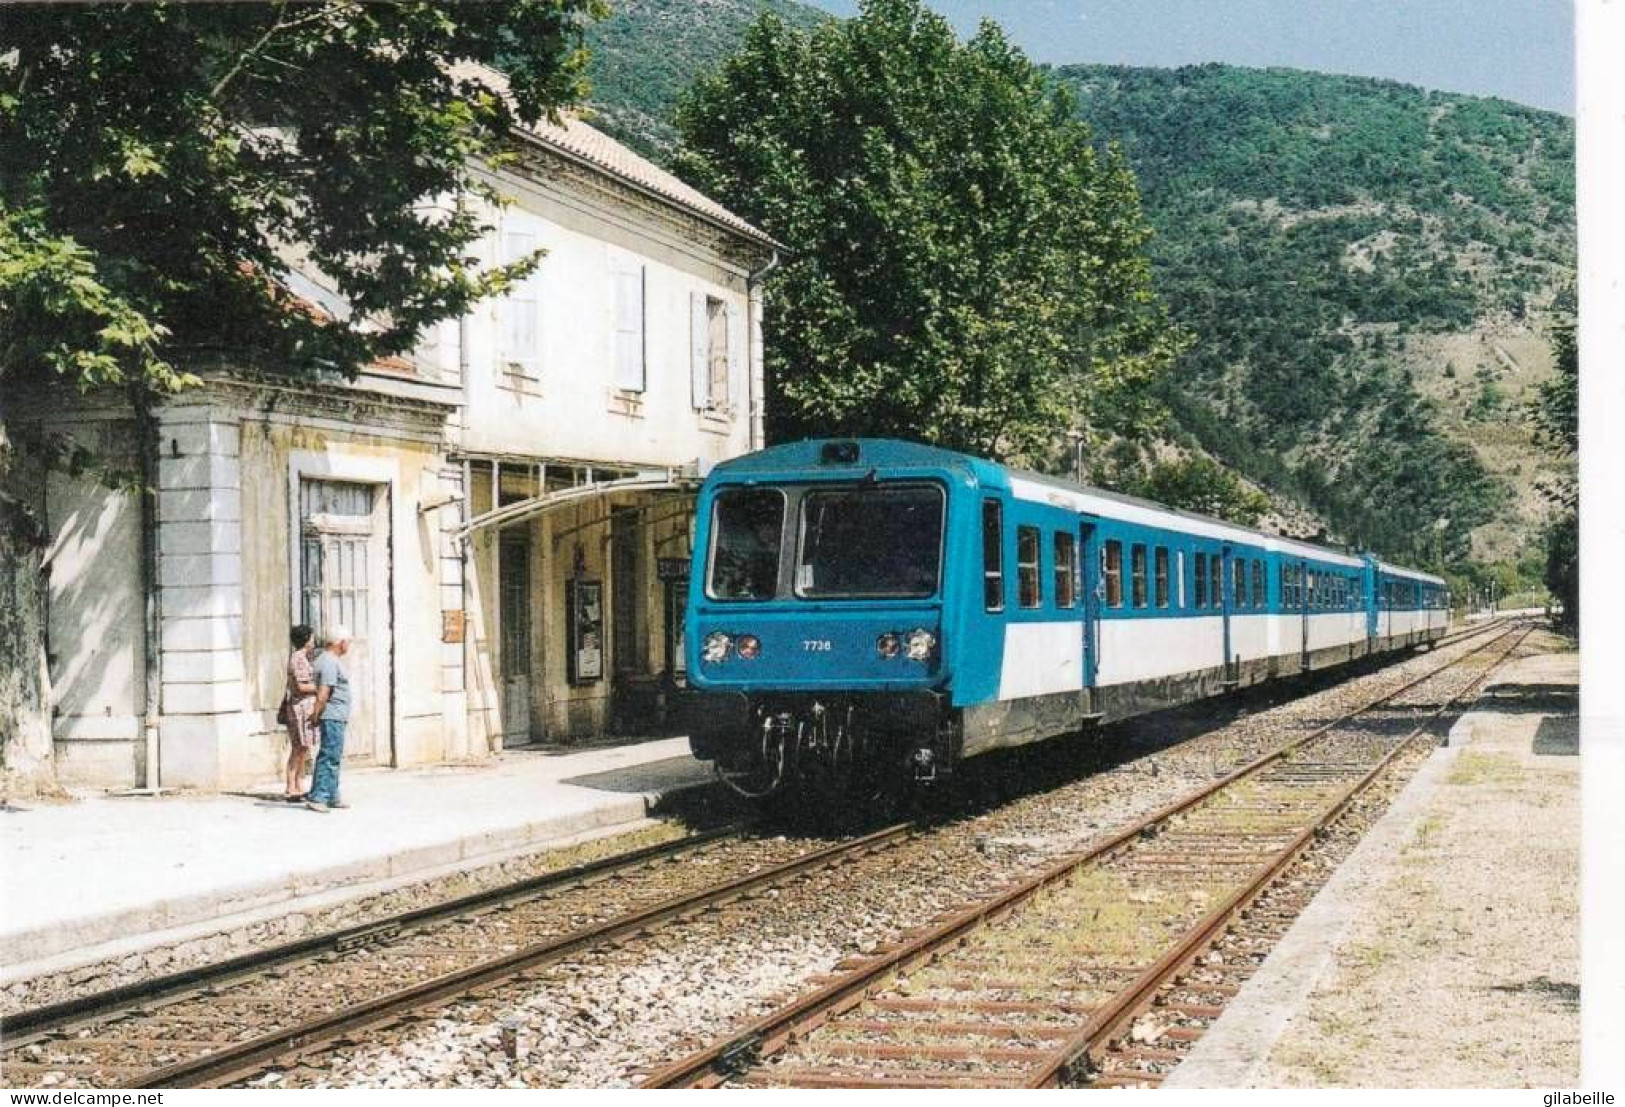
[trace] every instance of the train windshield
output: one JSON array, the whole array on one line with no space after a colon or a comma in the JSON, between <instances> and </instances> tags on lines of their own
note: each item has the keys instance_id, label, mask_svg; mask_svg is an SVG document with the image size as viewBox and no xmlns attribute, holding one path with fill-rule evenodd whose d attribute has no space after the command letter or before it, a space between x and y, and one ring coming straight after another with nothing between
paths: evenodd
<instances>
[{"instance_id":1,"label":"train windshield","mask_svg":"<svg viewBox=\"0 0 1625 1107\"><path fill-rule=\"evenodd\" d=\"M714 538L708 581L708 593L713 599L726 600L772 599L777 591L783 523L786 501L783 492L771 489L730 489L719 494L715 502L713 530Z\"/></svg>"},{"instance_id":2,"label":"train windshield","mask_svg":"<svg viewBox=\"0 0 1625 1107\"><path fill-rule=\"evenodd\" d=\"M869 486L809 491L801 501L801 529L794 589L804 598L850 598L873 597L918 598L936 594L941 562L944 497L940 489L931 485Z\"/></svg>"}]
</instances>

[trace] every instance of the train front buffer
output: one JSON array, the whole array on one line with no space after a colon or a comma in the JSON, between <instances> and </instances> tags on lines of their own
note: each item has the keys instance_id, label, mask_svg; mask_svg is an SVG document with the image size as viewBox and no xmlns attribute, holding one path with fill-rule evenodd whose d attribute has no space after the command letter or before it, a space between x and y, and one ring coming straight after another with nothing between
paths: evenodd
<instances>
[{"instance_id":1,"label":"train front buffer","mask_svg":"<svg viewBox=\"0 0 1625 1107\"><path fill-rule=\"evenodd\" d=\"M724 781L746 795L764 795L790 786L822 782L839 785L899 771L930 779L952 762L947 706L954 647L950 611L955 483L963 474L885 464L883 458L865 456L859 443L833 456L828 444L804 460L786 446L753 457L791 453L780 466L746 466L737 474L721 467L700 495L685 641L687 671L693 692L687 714L694 756L715 762Z\"/></svg>"}]
</instances>

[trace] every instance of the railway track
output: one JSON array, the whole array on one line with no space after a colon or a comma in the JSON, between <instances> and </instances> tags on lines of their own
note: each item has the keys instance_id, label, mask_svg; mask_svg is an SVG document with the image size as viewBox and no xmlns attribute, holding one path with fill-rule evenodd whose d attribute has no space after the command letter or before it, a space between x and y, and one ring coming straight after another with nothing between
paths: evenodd
<instances>
[{"instance_id":1,"label":"railway track","mask_svg":"<svg viewBox=\"0 0 1625 1107\"><path fill-rule=\"evenodd\" d=\"M0 1019L0 1063L13 1087L51 1081L61 1087L161 1087L216 1086L240 1081L272 1068L287 1068L333 1045L472 993L521 981L586 948L637 937L798 879L892 849L926 832L922 824L899 823L851 840L835 842L754 838L734 827L605 859L547 876L168 977Z\"/></svg>"},{"instance_id":2,"label":"railway track","mask_svg":"<svg viewBox=\"0 0 1625 1107\"><path fill-rule=\"evenodd\" d=\"M1238 988L1212 969L1218 945L1252 942L1244 954L1254 965L1304 902L1301 889L1282 891L1276 885L1455 704L1467 698L1533 629L1512 624L1462 656L1287 744L972 908L956 912L885 953L851 962L831 981L732 1034L647 1076L644 1087L788 1086L805 1087L1041 1087L1070 1083L1156 1085ZM1453 670L1473 658L1483 669L1464 678ZM1245 912L1252 936L1232 930Z\"/></svg>"},{"instance_id":3,"label":"railway track","mask_svg":"<svg viewBox=\"0 0 1625 1107\"><path fill-rule=\"evenodd\" d=\"M834 845L750 837L736 827L666 843L348 930L129 987L41 1008L0 1020L4 1043L0 1063L10 1086L31 1086L55 1074L57 1087L218 1087L356 1034L491 984L511 981L595 944L628 938L695 912L718 907L795 876L896 845L917 829L901 822Z\"/></svg>"}]
</instances>

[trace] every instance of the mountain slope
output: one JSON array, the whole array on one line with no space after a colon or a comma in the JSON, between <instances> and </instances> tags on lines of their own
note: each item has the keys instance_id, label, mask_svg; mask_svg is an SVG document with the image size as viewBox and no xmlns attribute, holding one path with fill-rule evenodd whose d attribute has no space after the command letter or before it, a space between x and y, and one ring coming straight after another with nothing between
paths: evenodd
<instances>
[{"instance_id":1,"label":"mountain slope","mask_svg":"<svg viewBox=\"0 0 1625 1107\"><path fill-rule=\"evenodd\" d=\"M771 14L792 26L804 27L832 17L793 0L613 0L613 14L590 29L593 123L641 152L657 158L677 140L670 119L678 97L698 73L719 63L735 48L748 27L764 14Z\"/></svg>"},{"instance_id":2,"label":"mountain slope","mask_svg":"<svg viewBox=\"0 0 1625 1107\"><path fill-rule=\"evenodd\" d=\"M1170 383L1170 405L1203 445L1264 483L1307 500L1345 536L1420 557L1437 552L1430 543L1469 536L1479 560L1517 559L1545 510L1534 483L1554 469L1522 424L1522 400L1551 370L1547 328L1556 297L1574 279L1573 124L1564 117L1500 101L1432 92L1387 81L1212 65L1171 70L1084 66L1056 70L1099 135L1120 142L1137 170L1148 214L1160 233L1152 248L1161 291L1197 339ZM1431 535L1427 545L1406 542L1417 532Z\"/></svg>"},{"instance_id":3,"label":"mountain slope","mask_svg":"<svg viewBox=\"0 0 1625 1107\"><path fill-rule=\"evenodd\" d=\"M1573 121L1502 101L1437 93L1386 81L1213 65L1170 70L1096 66L1061 67L1053 76L1070 88L1099 139L1121 143L1138 173L1147 215L1159 232L1151 248L1159 290L1195 339L1164 390L1177 425L1204 449L1263 485L1309 505L1341 538L1366 543L1393 556L1439 558L1470 549L1478 559L1533 562L1533 539L1544 509L1535 484L1556 467L1530 442L1521 401L1551 371L1546 330L1557 294L1574 279ZM763 10L802 26L828 16L788 0L620 0L615 15L593 31L596 122L658 159L674 140L669 111L692 76L720 61Z\"/></svg>"}]
</instances>

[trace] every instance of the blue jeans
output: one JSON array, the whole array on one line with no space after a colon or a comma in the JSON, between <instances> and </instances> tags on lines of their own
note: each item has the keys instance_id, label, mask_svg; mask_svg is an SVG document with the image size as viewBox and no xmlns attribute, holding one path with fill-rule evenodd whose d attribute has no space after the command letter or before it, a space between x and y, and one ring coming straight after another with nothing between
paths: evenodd
<instances>
[{"instance_id":1,"label":"blue jeans","mask_svg":"<svg viewBox=\"0 0 1625 1107\"><path fill-rule=\"evenodd\" d=\"M321 737L319 750L315 762L312 786L306 798L313 802L332 804L339 799L339 776L343 758L347 720L333 720L324 718L320 722Z\"/></svg>"}]
</instances>

